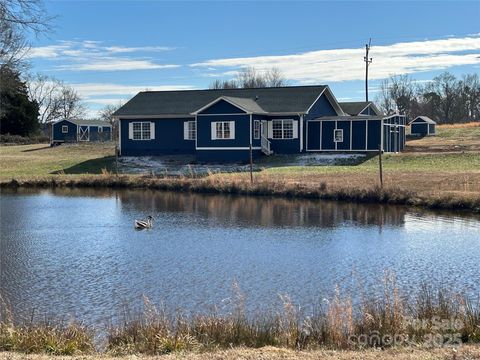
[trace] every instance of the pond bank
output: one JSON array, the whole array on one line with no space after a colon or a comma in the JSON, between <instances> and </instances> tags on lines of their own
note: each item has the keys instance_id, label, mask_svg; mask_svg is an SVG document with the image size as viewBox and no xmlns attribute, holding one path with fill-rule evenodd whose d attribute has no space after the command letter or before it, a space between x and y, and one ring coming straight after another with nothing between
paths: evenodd
<instances>
[{"instance_id":1,"label":"pond bank","mask_svg":"<svg viewBox=\"0 0 480 360\"><path fill-rule=\"evenodd\" d=\"M189 360L226 360L233 359L254 360L258 359L269 360L279 359L286 360L297 360L301 359L310 360L316 359L333 360L385 360L391 359L404 360L422 360L426 359L435 360L443 360L448 359L465 360L480 358L480 346L476 345L465 345L457 348L448 347L444 348L431 349L405 348L384 350L342 351L327 350L309 351L297 351L288 349L272 347L265 347L258 349L244 349L242 348L201 353L172 354L160 356L143 356L133 355L120 358L123 359L140 359L151 360L155 359L168 360L180 359ZM39 355L23 354L8 352L0 352L0 359L11 360L42 360L51 359L50 355ZM71 360L77 359L88 360L113 360L119 358L106 355L82 355L80 356L57 356L54 358L60 360L64 359Z\"/></svg>"},{"instance_id":2,"label":"pond bank","mask_svg":"<svg viewBox=\"0 0 480 360\"><path fill-rule=\"evenodd\" d=\"M350 174L344 174L338 178L338 183L330 179L317 176L317 182L309 176L308 182L301 178L287 178L280 176L266 176L261 173L253 175L253 182L250 181L248 174L220 174L212 175L201 178L122 175L117 176L108 174L102 175L79 175L75 176L63 175L26 179L14 179L0 182L0 188L54 188L58 187L147 189L203 193L232 194L256 196L272 196L292 198L335 200L362 203L372 203L417 206L433 209L454 210L461 210L476 213L480 212L480 193L473 196L440 191L424 192L417 191L415 186L408 188L392 185L387 185L382 188L373 181L370 176L360 180L361 184L353 184L345 179Z\"/></svg>"},{"instance_id":3,"label":"pond bank","mask_svg":"<svg viewBox=\"0 0 480 360\"><path fill-rule=\"evenodd\" d=\"M80 323L60 321L53 319L16 321L7 306L0 309L4 317L0 319L0 351L18 352L29 354L68 355L94 355L102 357L137 355L143 356L174 355L195 359L211 358L216 354L223 354L217 358L258 358L265 350L272 355L261 358L295 358L317 358L321 354L349 354L364 360L366 354L376 355L376 359L390 358L396 354L411 355L417 351L420 360L425 353L452 354L467 349L473 349L480 355L479 305L460 294L426 287L412 299L407 299L396 286L395 278L385 278L383 298L367 297L355 306L351 296L336 292L335 296L325 301L310 316L301 315L301 308L290 301L288 296L283 296L283 310L272 310L249 317L244 308L245 296L239 292L232 301L232 310L222 315L216 309L210 312L189 315L182 310L172 314L158 308L145 297L143 313L136 315L127 315L120 325L107 325L104 344L95 344L101 325L89 327Z\"/></svg>"}]
</instances>

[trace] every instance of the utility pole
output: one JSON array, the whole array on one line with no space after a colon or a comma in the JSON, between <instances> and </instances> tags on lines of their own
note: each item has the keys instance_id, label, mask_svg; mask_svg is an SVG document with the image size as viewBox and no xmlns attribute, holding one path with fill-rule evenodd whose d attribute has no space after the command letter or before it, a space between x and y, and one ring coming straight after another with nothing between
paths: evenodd
<instances>
[{"instance_id":1,"label":"utility pole","mask_svg":"<svg viewBox=\"0 0 480 360\"><path fill-rule=\"evenodd\" d=\"M365 85L366 102L368 102L368 70L369 66L372 61L372 60L371 56L369 59L369 54L371 42L371 37L369 40L369 43L365 45L366 55L364 56L364 60L366 64L366 68Z\"/></svg>"}]
</instances>

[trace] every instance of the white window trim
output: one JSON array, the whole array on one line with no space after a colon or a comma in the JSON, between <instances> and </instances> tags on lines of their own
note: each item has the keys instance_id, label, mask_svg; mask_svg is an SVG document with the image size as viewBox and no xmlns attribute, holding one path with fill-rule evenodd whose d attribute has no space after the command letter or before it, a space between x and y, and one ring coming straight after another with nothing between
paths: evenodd
<instances>
[{"instance_id":1,"label":"white window trim","mask_svg":"<svg viewBox=\"0 0 480 360\"><path fill-rule=\"evenodd\" d=\"M135 141L144 141L153 140L155 137L154 130L155 132L155 127L153 122L150 122L144 121L142 122L130 122L129 125L131 128L131 135L130 140ZM134 134L135 132L134 128L134 124L140 124L141 128L140 132L141 138L137 139L134 138ZM150 137L148 138L144 138L143 135L143 128L144 124L149 124L150 131Z\"/></svg>"},{"instance_id":2,"label":"white window trim","mask_svg":"<svg viewBox=\"0 0 480 360\"><path fill-rule=\"evenodd\" d=\"M254 120L253 127L254 140L255 139L260 139L261 135L261 124L260 120ZM258 129L257 127L258 125Z\"/></svg>"},{"instance_id":3,"label":"white window trim","mask_svg":"<svg viewBox=\"0 0 480 360\"><path fill-rule=\"evenodd\" d=\"M343 142L343 129L339 129L335 128L334 130L333 137L333 141L336 143ZM336 133L339 132L340 132L341 135L340 140L337 140Z\"/></svg>"},{"instance_id":4,"label":"white window trim","mask_svg":"<svg viewBox=\"0 0 480 360\"><path fill-rule=\"evenodd\" d=\"M197 132L196 125L197 124L195 120L190 120L188 121L184 121L183 126L183 139L187 141L196 141L196 136ZM192 123L194 128L192 129L191 130Z\"/></svg>"},{"instance_id":5,"label":"white window trim","mask_svg":"<svg viewBox=\"0 0 480 360\"><path fill-rule=\"evenodd\" d=\"M62 125L62 134L68 133L68 125Z\"/></svg>"},{"instance_id":6,"label":"white window trim","mask_svg":"<svg viewBox=\"0 0 480 360\"><path fill-rule=\"evenodd\" d=\"M273 119L272 122L272 137L270 138L277 140L290 140L295 139L295 131L296 121L292 119ZM284 124L286 122L291 122L292 124L292 137L284 137L285 133ZM275 130L280 130L280 129L274 129L274 128L273 124L276 122L281 122L281 127L281 131L282 137L274 137L274 135L273 135Z\"/></svg>"},{"instance_id":7,"label":"white window trim","mask_svg":"<svg viewBox=\"0 0 480 360\"><path fill-rule=\"evenodd\" d=\"M234 140L235 138L235 121L216 121L211 123L211 135L212 140ZM217 124L222 124L222 128L221 131L222 137L218 137L217 134ZM229 138L225 137L225 125L223 125L228 123L229 125Z\"/></svg>"}]
</instances>

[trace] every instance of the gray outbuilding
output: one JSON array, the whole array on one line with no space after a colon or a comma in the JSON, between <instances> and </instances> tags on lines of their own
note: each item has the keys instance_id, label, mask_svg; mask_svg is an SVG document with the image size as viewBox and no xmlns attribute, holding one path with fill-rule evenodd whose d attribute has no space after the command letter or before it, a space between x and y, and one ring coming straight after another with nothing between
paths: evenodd
<instances>
[{"instance_id":1,"label":"gray outbuilding","mask_svg":"<svg viewBox=\"0 0 480 360\"><path fill-rule=\"evenodd\" d=\"M411 133L412 135L423 136L432 136L436 134L436 122L433 120L426 116L418 116L413 120L409 123L411 128Z\"/></svg>"}]
</instances>

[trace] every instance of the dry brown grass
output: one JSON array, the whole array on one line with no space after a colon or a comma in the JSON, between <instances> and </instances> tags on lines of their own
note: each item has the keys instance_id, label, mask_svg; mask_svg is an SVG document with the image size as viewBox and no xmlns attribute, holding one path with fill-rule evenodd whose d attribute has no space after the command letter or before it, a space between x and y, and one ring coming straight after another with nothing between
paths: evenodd
<instances>
[{"instance_id":1,"label":"dry brown grass","mask_svg":"<svg viewBox=\"0 0 480 360\"><path fill-rule=\"evenodd\" d=\"M369 296L352 301L350 294L343 294L338 288L332 298L317 306L311 314L302 314L301 307L292 303L287 297L283 297L283 309L266 311L252 316L247 314L243 307L243 298L237 296L232 309L222 314L214 312L201 315L185 316L182 312L172 316L158 310L147 300L144 315L133 320L126 320L122 326L111 329L108 336L108 352L116 355L139 354L156 355L182 351L191 352L202 352L241 347L256 348L271 346L300 350L330 349L361 350L368 348L423 347L432 348L446 346L456 346L467 343L480 342L480 304L475 305L462 296L443 290L433 290L426 285L413 297L400 294L393 276L386 274L383 295L378 297Z\"/></svg>"},{"instance_id":2,"label":"dry brown grass","mask_svg":"<svg viewBox=\"0 0 480 360\"><path fill-rule=\"evenodd\" d=\"M437 125L437 129L454 129L461 128L459 129L466 128L480 127L480 122L470 122L466 123L448 124L441 124Z\"/></svg>"},{"instance_id":3,"label":"dry brown grass","mask_svg":"<svg viewBox=\"0 0 480 360\"><path fill-rule=\"evenodd\" d=\"M282 297L283 307L273 307L258 313L247 313L244 306L245 299L239 289L235 288L231 304L220 312L214 308L208 313L186 315L181 309L171 313L158 309L146 298L143 313L126 317L121 324L107 328L106 354L120 356L136 354L151 355L198 353L214 354L223 349L258 349L270 346L300 351L308 350L307 354L318 354L320 349L345 350L356 350L362 355L367 348L387 349L392 348L428 348L449 347L480 342L480 304L471 302L463 296L442 289L434 290L426 285L414 297L399 293L394 276L387 274L383 286L385 292L376 296L357 296L353 302L351 293L344 293L338 288L333 297L315 306L313 310L305 313L299 305L292 303L288 297ZM45 353L55 355L70 355L96 353L92 345L95 334L80 326L72 325L65 326L30 322L18 324L11 320L0 320L0 351L16 351L26 353ZM244 352L254 354L251 350L234 350L233 355Z\"/></svg>"},{"instance_id":4,"label":"dry brown grass","mask_svg":"<svg viewBox=\"0 0 480 360\"><path fill-rule=\"evenodd\" d=\"M409 152L461 152L471 152L480 153L480 122L469 122L471 123L436 125L436 136L428 136L407 141L406 151Z\"/></svg>"}]
</instances>

